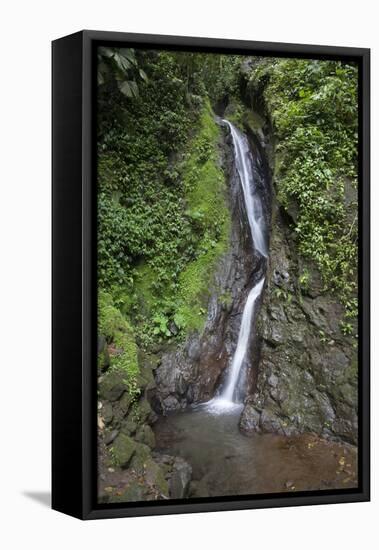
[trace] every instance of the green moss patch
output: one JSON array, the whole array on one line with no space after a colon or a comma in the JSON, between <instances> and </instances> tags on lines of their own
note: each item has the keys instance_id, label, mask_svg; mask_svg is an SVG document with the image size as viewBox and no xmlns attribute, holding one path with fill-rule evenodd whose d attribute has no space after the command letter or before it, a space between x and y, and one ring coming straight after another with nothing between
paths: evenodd
<instances>
[{"instance_id":1,"label":"green moss patch","mask_svg":"<svg viewBox=\"0 0 379 550\"><path fill-rule=\"evenodd\" d=\"M206 105L201 117L199 131L191 144L184 170L184 178L186 193L187 215L191 218L195 233L198 238L197 242L196 259L188 264L179 277L179 292L180 302L175 316L187 330L201 330L204 322L208 297L214 271L218 261L227 248L229 242L230 228L230 213L228 209L226 194L225 176L219 165L219 150L220 130L214 120L210 107Z\"/></svg>"},{"instance_id":2,"label":"green moss patch","mask_svg":"<svg viewBox=\"0 0 379 550\"><path fill-rule=\"evenodd\" d=\"M132 328L128 321L114 305L111 295L100 291L98 303L98 327L99 333L105 337L111 351L109 354L110 360L110 372L116 372L123 380L127 388L129 395L133 396L140 394L140 389L138 385L138 377L140 373L138 363L138 350Z\"/></svg>"}]
</instances>

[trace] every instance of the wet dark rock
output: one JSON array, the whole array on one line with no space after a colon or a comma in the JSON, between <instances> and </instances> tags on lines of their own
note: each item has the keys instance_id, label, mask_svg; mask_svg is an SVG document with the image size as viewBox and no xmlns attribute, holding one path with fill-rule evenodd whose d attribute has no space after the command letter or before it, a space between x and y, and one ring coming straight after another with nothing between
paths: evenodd
<instances>
[{"instance_id":1,"label":"wet dark rock","mask_svg":"<svg viewBox=\"0 0 379 550\"><path fill-rule=\"evenodd\" d=\"M177 398L171 395L170 395L164 399L161 403L163 405L163 409L165 412L169 412L174 411L180 408L180 403Z\"/></svg>"},{"instance_id":2,"label":"wet dark rock","mask_svg":"<svg viewBox=\"0 0 379 550\"><path fill-rule=\"evenodd\" d=\"M275 412L275 411L267 407L263 409L260 418L260 427L263 432L273 432L280 433L284 431L283 429L284 427L282 422L278 415Z\"/></svg>"},{"instance_id":3,"label":"wet dark rock","mask_svg":"<svg viewBox=\"0 0 379 550\"><path fill-rule=\"evenodd\" d=\"M117 429L116 429L106 434L104 441L106 445L110 445L115 439L117 436L119 432Z\"/></svg>"},{"instance_id":4,"label":"wet dark rock","mask_svg":"<svg viewBox=\"0 0 379 550\"><path fill-rule=\"evenodd\" d=\"M192 404L194 401L195 392L194 390L194 386L190 384L188 387L187 392L186 398L187 400L188 405Z\"/></svg>"},{"instance_id":5,"label":"wet dark rock","mask_svg":"<svg viewBox=\"0 0 379 550\"><path fill-rule=\"evenodd\" d=\"M343 335L340 329L340 323L343 318L343 309L334 296L322 289L314 267L303 260L299 267L295 244L291 239L292 232L279 208L275 206L272 227L270 259L267 277L267 286L258 320L258 329L262 339L259 368L255 392L249 399L241 418L241 428L246 434L250 431L275 432L287 434L309 432L353 443L357 443L357 355L352 339ZM305 268L311 275L312 290L302 290L298 279ZM259 419L254 407L262 411Z\"/></svg>"},{"instance_id":6,"label":"wet dark rock","mask_svg":"<svg viewBox=\"0 0 379 550\"><path fill-rule=\"evenodd\" d=\"M112 422L113 418L113 413L112 406L110 402L106 402L103 406L101 412L102 417L103 417L105 424L109 424Z\"/></svg>"},{"instance_id":7,"label":"wet dark rock","mask_svg":"<svg viewBox=\"0 0 379 550\"><path fill-rule=\"evenodd\" d=\"M260 423L261 412L252 405L246 405L241 416L240 423L240 428L243 433L248 434L257 432L261 432Z\"/></svg>"},{"instance_id":8,"label":"wet dark rock","mask_svg":"<svg viewBox=\"0 0 379 550\"><path fill-rule=\"evenodd\" d=\"M169 329L172 335L176 336L179 332L179 330L175 322L171 322L169 325Z\"/></svg>"},{"instance_id":9,"label":"wet dark rock","mask_svg":"<svg viewBox=\"0 0 379 550\"><path fill-rule=\"evenodd\" d=\"M154 425L157 421L159 418L159 417L153 409L152 409L149 415L148 419L149 425Z\"/></svg>"},{"instance_id":10,"label":"wet dark rock","mask_svg":"<svg viewBox=\"0 0 379 550\"><path fill-rule=\"evenodd\" d=\"M289 278L289 273L285 270L274 269L272 279L275 285L276 285L280 287L285 286L287 282L288 284Z\"/></svg>"},{"instance_id":11,"label":"wet dark rock","mask_svg":"<svg viewBox=\"0 0 379 550\"><path fill-rule=\"evenodd\" d=\"M176 457L174 463L169 485L170 487L170 498L186 498L192 474L192 469L190 465L182 458Z\"/></svg>"},{"instance_id":12,"label":"wet dark rock","mask_svg":"<svg viewBox=\"0 0 379 550\"><path fill-rule=\"evenodd\" d=\"M279 378L275 374L272 374L268 377L267 381L270 386L274 388L276 388L279 382Z\"/></svg>"},{"instance_id":13,"label":"wet dark rock","mask_svg":"<svg viewBox=\"0 0 379 550\"><path fill-rule=\"evenodd\" d=\"M190 338L189 341L187 349L187 354L190 360L197 361L200 359L201 353L201 349L199 339L196 337L192 338Z\"/></svg>"}]
</instances>

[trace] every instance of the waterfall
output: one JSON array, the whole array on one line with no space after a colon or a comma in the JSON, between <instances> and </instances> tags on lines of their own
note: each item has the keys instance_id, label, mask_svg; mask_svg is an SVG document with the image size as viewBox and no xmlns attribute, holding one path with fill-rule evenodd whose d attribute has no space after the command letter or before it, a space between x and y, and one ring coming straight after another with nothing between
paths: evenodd
<instances>
[{"instance_id":1,"label":"waterfall","mask_svg":"<svg viewBox=\"0 0 379 550\"><path fill-rule=\"evenodd\" d=\"M247 137L238 130L228 121L224 120L230 129L233 142L236 168L239 175L242 188L247 216L253 241L255 248L262 256L267 257L267 245L265 235L265 222L263 214L263 210L261 200L257 192L254 179L253 168L249 143Z\"/></svg>"},{"instance_id":2,"label":"waterfall","mask_svg":"<svg viewBox=\"0 0 379 550\"><path fill-rule=\"evenodd\" d=\"M266 234L266 227L261 200L256 188L254 178L252 157L247 137L233 126L229 121L224 120L230 129L233 142L235 164L243 192L244 202L254 248L260 255L266 258L268 254L268 250ZM254 316L255 305L263 290L265 278L263 276L252 288L248 295L242 316L237 345L227 379L217 397L211 400L208 405L211 410L218 411L235 406L238 401L236 392L250 339L252 321Z\"/></svg>"},{"instance_id":3,"label":"waterfall","mask_svg":"<svg viewBox=\"0 0 379 550\"><path fill-rule=\"evenodd\" d=\"M220 396L221 399L232 402L242 365L245 357L250 335L251 326L251 322L254 312L255 303L262 291L264 283L264 278L262 278L250 291L244 308L241 323L236 350L234 354L227 382Z\"/></svg>"}]
</instances>

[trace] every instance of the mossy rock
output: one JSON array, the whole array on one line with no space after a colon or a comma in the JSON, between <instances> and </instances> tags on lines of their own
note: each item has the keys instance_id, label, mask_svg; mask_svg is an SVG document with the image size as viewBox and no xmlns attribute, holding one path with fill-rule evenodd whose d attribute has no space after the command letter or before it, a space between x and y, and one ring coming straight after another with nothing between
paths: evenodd
<instances>
[{"instance_id":1,"label":"mossy rock","mask_svg":"<svg viewBox=\"0 0 379 550\"><path fill-rule=\"evenodd\" d=\"M148 376L146 372L144 370L143 372L138 374L136 377L136 384L137 386L140 390L142 393L146 389L149 384L150 381Z\"/></svg>"},{"instance_id":2,"label":"mossy rock","mask_svg":"<svg viewBox=\"0 0 379 550\"><path fill-rule=\"evenodd\" d=\"M151 372L155 370L159 365L161 361L161 359L160 355L153 353L148 353L140 351L139 354L139 361L141 368L141 370L144 374L146 370L147 371Z\"/></svg>"},{"instance_id":3,"label":"mossy rock","mask_svg":"<svg viewBox=\"0 0 379 550\"><path fill-rule=\"evenodd\" d=\"M154 448L156 443L155 438L154 432L148 424L144 424L138 431L136 435L135 439L140 442L143 443L153 449Z\"/></svg>"},{"instance_id":4,"label":"mossy rock","mask_svg":"<svg viewBox=\"0 0 379 550\"><path fill-rule=\"evenodd\" d=\"M140 386L141 390L150 390L155 388L156 387L155 380L153 372L149 367L143 366L140 369L141 373L137 379L137 383L140 384L140 378L142 383Z\"/></svg>"},{"instance_id":5,"label":"mossy rock","mask_svg":"<svg viewBox=\"0 0 379 550\"><path fill-rule=\"evenodd\" d=\"M137 423L141 425L141 424L145 423L149 416L152 412L152 409L147 399L143 398L137 403L134 413L134 416Z\"/></svg>"},{"instance_id":6,"label":"mossy rock","mask_svg":"<svg viewBox=\"0 0 379 550\"><path fill-rule=\"evenodd\" d=\"M112 422L113 418L113 410L112 406L110 402L105 402L101 410L101 416L103 417L104 421L106 424L110 424Z\"/></svg>"},{"instance_id":7,"label":"mossy rock","mask_svg":"<svg viewBox=\"0 0 379 550\"><path fill-rule=\"evenodd\" d=\"M219 151L220 129L216 123L210 106L207 100L201 113L198 131L191 143L183 169L183 181L187 210L187 215L191 221L193 231L197 233L197 256L193 261L188 263L179 276L178 306L174 319L176 325L188 334L195 330L202 331L206 317L206 312L210 291L210 285L218 262L229 246L229 242L231 223L231 217L227 202L227 192L224 173L220 165L220 155Z\"/></svg>"},{"instance_id":8,"label":"mossy rock","mask_svg":"<svg viewBox=\"0 0 379 550\"><path fill-rule=\"evenodd\" d=\"M124 380L131 393L138 391L137 378L139 374L138 357L138 350L133 329L129 322L115 306L111 295L104 292L100 292L99 297L99 318L98 323L99 327L99 331L113 348L113 352L110 361L111 367L118 372L122 374Z\"/></svg>"},{"instance_id":9,"label":"mossy rock","mask_svg":"<svg viewBox=\"0 0 379 550\"><path fill-rule=\"evenodd\" d=\"M113 457L114 461L116 465L122 468L126 468L129 464L135 452L137 447L137 443L133 439L126 435L121 432L116 438L113 443L111 453Z\"/></svg>"},{"instance_id":10,"label":"mossy rock","mask_svg":"<svg viewBox=\"0 0 379 550\"><path fill-rule=\"evenodd\" d=\"M146 463L145 470L145 477L147 484L153 487L157 492L161 496L169 497L169 489L168 482L166 481L164 473L158 464L151 459L148 459Z\"/></svg>"},{"instance_id":11,"label":"mossy rock","mask_svg":"<svg viewBox=\"0 0 379 550\"><path fill-rule=\"evenodd\" d=\"M133 396L132 396L127 392L125 392L122 396L119 402L119 406L124 416L127 414L133 401Z\"/></svg>"},{"instance_id":12,"label":"mossy rock","mask_svg":"<svg viewBox=\"0 0 379 550\"><path fill-rule=\"evenodd\" d=\"M130 466L138 475L142 475L145 471L146 465L151 458L152 460L150 448L146 444L139 443L136 447L135 453L131 461Z\"/></svg>"},{"instance_id":13,"label":"mossy rock","mask_svg":"<svg viewBox=\"0 0 379 550\"><path fill-rule=\"evenodd\" d=\"M110 364L110 358L107 347L105 346L98 354L98 374L99 376L109 368Z\"/></svg>"},{"instance_id":14,"label":"mossy rock","mask_svg":"<svg viewBox=\"0 0 379 550\"><path fill-rule=\"evenodd\" d=\"M122 422L121 427L121 432L129 436L135 434L136 431L138 427L138 424L132 419L130 415Z\"/></svg>"},{"instance_id":15,"label":"mossy rock","mask_svg":"<svg viewBox=\"0 0 379 550\"><path fill-rule=\"evenodd\" d=\"M126 391L127 387L125 383L123 374L116 371L110 370L101 378L98 385L99 389L99 394L100 398L109 401L115 401L119 399L125 391Z\"/></svg>"}]
</instances>

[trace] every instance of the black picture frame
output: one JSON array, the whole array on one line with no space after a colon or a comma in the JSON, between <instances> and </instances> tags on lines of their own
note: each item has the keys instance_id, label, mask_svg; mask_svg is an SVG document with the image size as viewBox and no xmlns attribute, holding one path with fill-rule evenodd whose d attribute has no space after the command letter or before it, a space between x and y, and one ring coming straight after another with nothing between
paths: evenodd
<instances>
[{"instance_id":1,"label":"black picture frame","mask_svg":"<svg viewBox=\"0 0 379 550\"><path fill-rule=\"evenodd\" d=\"M53 280L52 303L52 508L81 519L114 518L119 517L323 504L366 501L370 500L370 49L274 43L233 40L137 34L85 30L52 42L52 93L53 97L52 120L53 195L52 199L53 225L52 276ZM96 500L96 367L96 302L96 243L95 128L95 63L94 48L101 43L171 49L293 57L355 60L359 66L359 355L359 485L357 489L333 490L262 495L101 505Z\"/></svg>"}]
</instances>

